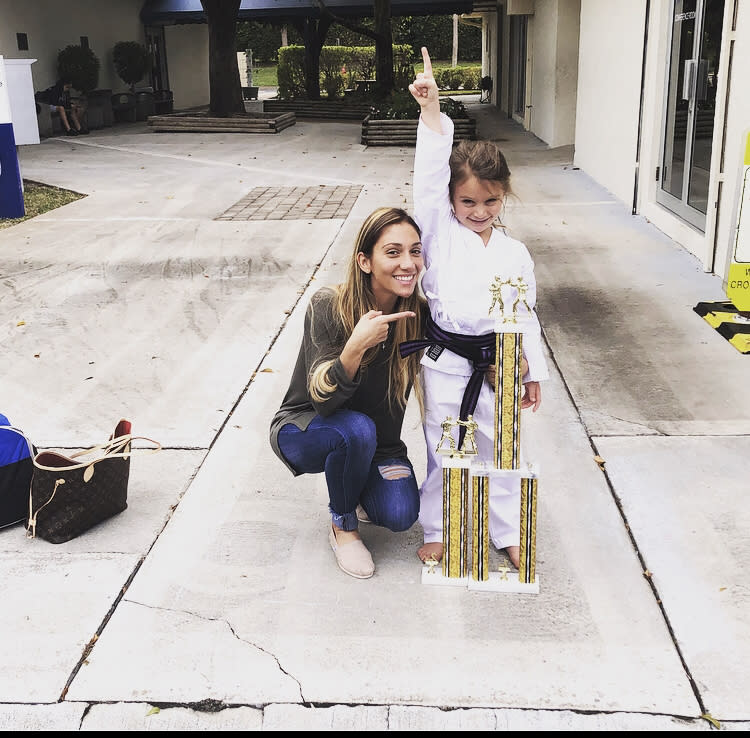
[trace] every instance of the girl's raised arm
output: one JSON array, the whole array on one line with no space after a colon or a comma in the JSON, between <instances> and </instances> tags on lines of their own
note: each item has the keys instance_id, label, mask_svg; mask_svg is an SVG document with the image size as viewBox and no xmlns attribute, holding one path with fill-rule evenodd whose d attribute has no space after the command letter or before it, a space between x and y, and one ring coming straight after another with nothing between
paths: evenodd
<instances>
[{"instance_id":1,"label":"girl's raised arm","mask_svg":"<svg viewBox=\"0 0 750 738\"><path fill-rule=\"evenodd\" d=\"M409 86L409 90L421 109L421 117L426 125L437 132L442 133L440 115L439 92L433 75L432 66L427 47L421 47L424 67L424 71L417 73L415 80Z\"/></svg>"}]
</instances>

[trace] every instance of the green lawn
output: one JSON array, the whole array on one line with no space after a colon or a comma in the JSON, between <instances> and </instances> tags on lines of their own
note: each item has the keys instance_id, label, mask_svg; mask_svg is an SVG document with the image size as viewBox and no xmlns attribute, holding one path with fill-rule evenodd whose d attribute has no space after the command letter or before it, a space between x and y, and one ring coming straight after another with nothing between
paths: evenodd
<instances>
[{"instance_id":1,"label":"green lawn","mask_svg":"<svg viewBox=\"0 0 750 738\"><path fill-rule=\"evenodd\" d=\"M23 221L62 206L85 196L82 194L38 183L28 180L24 180L24 206L26 214L24 217L15 219L0 219L0 229L12 226Z\"/></svg>"},{"instance_id":2,"label":"green lawn","mask_svg":"<svg viewBox=\"0 0 750 738\"><path fill-rule=\"evenodd\" d=\"M277 78L277 65L271 66L259 66L254 68L253 73L253 85L260 87L275 87L278 85Z\"/></svg>"}]
</instances>

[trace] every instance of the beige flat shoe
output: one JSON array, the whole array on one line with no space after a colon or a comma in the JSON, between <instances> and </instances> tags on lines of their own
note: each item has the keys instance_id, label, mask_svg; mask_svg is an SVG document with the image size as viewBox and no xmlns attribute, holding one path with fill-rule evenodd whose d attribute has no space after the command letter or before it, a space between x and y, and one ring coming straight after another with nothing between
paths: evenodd
<instances>
[{"instance_id":1,"label":"beige flat shoe","mask_svg":"<svg viewBox=\"0 0 750 738\"><path fill-rule=\"evenodd\" d=\"M338 544L333 528L329 527L329 542L334 552L339 568L346 573L355 578L364 579L372 577L376 569L370 553L361 540L354 540L344 544Z\"/></svg>"},{"instance_id":2,"label":"beige flat shoe","mask_svg":"<svg viewBox=\"0 0 750 738\"><path fill-rule=\"evenodd\" d=\"M362 506L358 504L356 508L356 513L358 521L362 523L370 523L372 522Z\"/></svg>"}]
</instances>

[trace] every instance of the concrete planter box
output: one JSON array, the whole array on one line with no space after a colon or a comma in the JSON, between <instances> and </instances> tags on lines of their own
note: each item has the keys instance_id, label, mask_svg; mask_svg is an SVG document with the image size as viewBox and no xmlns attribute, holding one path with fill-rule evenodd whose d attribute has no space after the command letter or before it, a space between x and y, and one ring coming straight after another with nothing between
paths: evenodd
<instances>
[{"instance_id":1,"label":"concrete planter box","mask_svg":"<svg viewBox=\"0 0 750 738\"><path fill-rule=\"evenodd\" d=\"M362 122L361 144L369 146L415 146L418 120L372 120L369 113ZM476 120L472 118L454 119L454 144L461 139L476 140Z\"/></svg>"}]
</instances>

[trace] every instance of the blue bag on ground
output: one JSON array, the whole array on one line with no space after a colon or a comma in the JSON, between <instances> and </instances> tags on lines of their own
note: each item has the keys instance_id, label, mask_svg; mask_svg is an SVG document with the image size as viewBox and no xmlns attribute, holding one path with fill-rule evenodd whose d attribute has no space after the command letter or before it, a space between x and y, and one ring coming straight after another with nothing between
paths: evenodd
<instances>
[{"instance_id":1,"label":"blue bag on ground","mask_svg":"<svg viewBox=\"0 0 750 738\"><path fill-rule=\"evenodd\" d=\"M23 432L13 427L7 417L0 413L0 528L6 527L26 521L28 517L30 491L35 449Z\"/></svg>"}]
</instances>

